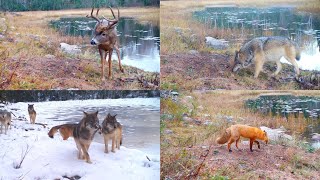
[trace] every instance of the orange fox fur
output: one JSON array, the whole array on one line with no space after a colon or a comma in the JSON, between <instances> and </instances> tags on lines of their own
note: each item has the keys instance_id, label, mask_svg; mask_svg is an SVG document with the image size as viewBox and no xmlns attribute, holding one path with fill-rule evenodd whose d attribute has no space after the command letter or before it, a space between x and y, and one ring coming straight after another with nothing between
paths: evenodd
<instances>
[{"instance_id":1,"label":"orange fox fur","mask_svg":"<svg viewBox=\"0 0 320 180\"><path fill-rule=\"evenodd\" d=\"M53 138L54 134L59 130L60 133L63 138L63 140L67 140L69 137L73 137L73 132L74 128L78 125L76 124L62 124L64 125L60 125L52 127L49 132L48 135L51 138Z\"/></svg>"},{"instance_id":2,"label":"orange fox fur","mask_svg":"<svg viewBox=\"0 0 320 180\"><path fill-rule=\"evenodd\" d=\"M227 128L223 135L215 140L219 144L223 144L227 142L228 142L228 146L227 147L230 153L231 152L232 152L231 148L231 144L235 141L236 141L236 146L239 150L238 146L238 142L240 139L240 137L249 138L250 140L250 149L251 153L253 151L252 148L254 142L257 144L259 149L260 149L260 145L258 141L255 140L257 139L262 140L266 142L267 145L269 138L268 140L267 134L266 132L258 128L245 125L238 124L234 125L230 126L232 127Z\"/></svg>"}]
</instances>

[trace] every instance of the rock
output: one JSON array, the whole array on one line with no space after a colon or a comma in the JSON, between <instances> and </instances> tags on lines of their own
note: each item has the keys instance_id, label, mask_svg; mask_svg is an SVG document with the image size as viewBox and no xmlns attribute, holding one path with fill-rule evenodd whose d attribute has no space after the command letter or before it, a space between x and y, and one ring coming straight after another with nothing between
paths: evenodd
<instances>
[{"instance_id":1,"label":"rock","mask_svg":"<svg viewBox=\"0 0 320 180\"><path fill-rule=\"evenodd\" d=\"M182 119L183 121L192 122L194 121L192 118L188 117L188 115L184 113L182 116Z\"/></svg>"},{"instance_id":2,"label":"rock","mask_svg":"<svg viewBox=\"0 0 320 180\"><path fill-rule=\"evenodd\" d=\"M5 38L5 36L1 34L0 35L0 40L6 39Z\"/></svg>"},{"instance_id":3,"label":"rock","mask_svg":"<svg viewBox=\"0 0 320 180\"><path fill-rule=\"evenodd\" d=\"M177 34L182 35L182 28L179 27L175 27L174 29Z\"/></svg>"},{"instance_id":4,"label":"rock","mask_svg":"<svg viewBox=\"0 0 320 180\"><path fill-rule=\"evenodd\" d=\"M166 129L164 133L167 134L173 134L173 131L168 129Z\"/></svg>"},{"instance_id":5,"label":"rock","mask_svg":"<svg viewBox=\"0 0 320 180\"><path fill-rule=\"evenodd\" d=\"M198 55L199 53L199 52L195 50L191 50L187 53L194 55Z\"/></svg>"},{"instance_id":6,"label":"rock","mask_svg":"<svg viewBox=\"0 0 320 180\"><path fill-rule=\"evenodd\" d=\"M204 125L212 125L213 124L210 120L206 120L204 123Z\"/></svg>"},{"instance_id":7,"label":"rock","mask_svg":"<svg viewBox=\"0 0 320 180\"><path fill-rule=\"evenodd\" d=\"M81 52L81 50L79 46L75 45L70 45L66 43L60 43L60 48L63 52L74 55L76 54L80 54Z\"/></svg>"},{"instance_id":8,"label":"rock","mask_svg":"<svg viewBox=\"0 0 320 180\"><path fill-rule=\"evenodd\" d=\"M190 42L194 43L198 41L198 38L196 34L192 34L190 37Z\"/></svg>"},{"instance_id":9,"label":"rock","mask_svg":"<svg viewBox=\"0 0 320 180\"><path fill-rule=\"evenodd\" d=\"M316 133L313 133L312 138L311 139L316 141L320 141L320 134Z\"/></svg>"},{"instance_id":10,"label":"rock","mask_svg":"<svg viewBox=\"0 0 320 180\"><path fill-rule=\"evenodd\" d=\"M276 141L282 139L293 140L292 136L289 135L284 133L285 131L286 130L282 127L281 127L278 129L273 129L263 126L259 128L263 129L262 130L266 131L269 138L270 139Z\"/></svg>"},{"instance_id":11,"label":"rock","mask_svg":"<svg viewBox=\"0 0 320 180\"><path fill-rule=\"evenodd\" d=\"M206 45L211 48L215 49L219 49L220 50L228 48L229 46L227 42L228 41L222 40L221 40L211 37L205 37Z\"/></svg>"},{"instance_id":12,"label":"rock","mask_svg":"<svg viewBox=\"0 0 320 180\"><path fill-rule=\"evenodd\" d=\"M54 55L48 54L43 57L50 59L54 59L56 57Z\"/></svg>"}]
</instances>

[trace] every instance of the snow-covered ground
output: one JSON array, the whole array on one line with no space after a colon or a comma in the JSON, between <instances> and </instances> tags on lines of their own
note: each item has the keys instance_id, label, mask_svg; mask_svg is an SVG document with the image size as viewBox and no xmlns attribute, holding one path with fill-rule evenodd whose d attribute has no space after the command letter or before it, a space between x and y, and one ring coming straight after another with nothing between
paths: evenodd
<instances>
[{"instance_id":1,"label":"snow-covered ground","mask_svg":"<svg viewBox=\"0 0 320 180\"><path fill-rule=\"evenodd\" d=\"M99 111L98 116L101 122L106 114L101 108L104 107L112 112L116 111L120 117L119 120L123 125L127 121L126 116L122 115L124 120L121 121L121 114L125 114L126 110L121 113L121 107L130 107L138 109L151 110L156 111L159 107L160 102L159 98L135 98L133 99L116 99L94 100L54 101L34 103L37 114L36 122L46 124L48 124L45 128L40 125L31 125L28 120L27 103L14 103L5 107L12 111L17 117L20 116L19 120L13 116L13 124L12 129L8 131L7 135L0 134L0 179L4 180L9 179L68 179L62 176L72 177L79 176L83 179L160 179L160 138L157 143L157 134L153 137L146 135L143 139L153 138L154 139L142 147L138 145L136 149L133 143L130 148L126 148L125 140L120 150L116 150L116 153L104 154L104 144L94 141L91 145L89 151L90 156L93 163L89 164L82 160L77 160L77 151L73 137L64 142L58 132L53 140L46 135L52 126L65 123L57 120L71 121L68 118L81 119L82 114L81 110L90 111L94 111L93 103ZM21 157L28 147L30 151L26 156L20 168L16 169L13 167L20 163ZM66 110L78 115L64 119ZM150 122L148 128L156 127L160 123L155 120ZM133 125L125 126L124 128L132 128L130 136L136 136ZM136 116L133 112L129 116ZM128 137L127 141L129 144L130 140ZM71 111L71 109L76 109L76 111ZM100 136L97 132L96 136Z\"/></svg>"}]
</instances>

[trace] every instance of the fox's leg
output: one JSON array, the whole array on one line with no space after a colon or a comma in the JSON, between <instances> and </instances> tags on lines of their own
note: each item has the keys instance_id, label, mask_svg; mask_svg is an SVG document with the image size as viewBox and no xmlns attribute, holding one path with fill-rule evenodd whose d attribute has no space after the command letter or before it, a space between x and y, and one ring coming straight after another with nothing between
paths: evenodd
<instances>
[{"instance_id":1,"label":"fox's leg","mask_svg":"<svg viewBox=\"0 0 320 180\"><path fill-rule=\"evenodd\" d=\"M253 140L250 139L250 151L253 152L252 148L253 144Z\"/></svg>"},{"instance_id":2,"label":"fox's leg","mask_svg":"<svg viewBox=\"0 0 320 180\"><path fill-rule=\"evenodd\" d=\"M108 137L106 136L104 136L105 147L105 151L103 152L108 153Z\"/></svg>"},{"instance_id":3,"label":"fox's leg","mask_svg":"<svg viewBox=\"0 0 320 180\"><path fill-rule=\"evenodd\" d=\"M280 60L278 61L276 61L277 67L276 71L271 75L274 76L279 75L277 74L281 71L282 67Z\"/></svg>"},{"instance_id":4,"label":"fox's leg","mask_svg":"<svg viewBox=\"0 0 320 180\"><path fill-rule=\"evenodd\" d=\"M259 150L260 148L260 143L258 141L254 141L258 146Z\"/></svg>"},{"instance_id":5,"label":"fox's leg","mask_svg":"<svg viewBox=\"0 0 320 180\"><path fill-rule=\"evenodd\" d=\"M239 148L238 147L238 143L240 139L240 136L236 141L236 146L238 150Z\"/></svg>"},{"instance_id":6,"label":"fox's leg","mask_svg":"<svg viewBox=\"0 0 320 180\"><path fill-rule=\"evenodd\" d=\"M231 151L232 153L231 146L231 145L235 140L231 138L230 139L228 142L228 146L227 147L230 153Z\"/></svg>"},{"instance_id":7,"label":"fox's leg","mask_svg":"<svg viewBox=\"0 0 320 180\"><path fill-rule=\"evenodd\" d=\"M120 52L118 46L115 46L115 48L117 55L119 63L119 68L122 73L124 73L124 70L121 64Z\"/></svg>"},{"instance_id":8,"label":"fox's leg","mask_svg":"<svg viewBox=\"0 0 320 180\"><path fill-rule=\"evenodd\" d=\"M255 69L254 78L258 78L259 75L261 70L262 70L263 66L263 62L258 60L256 61L255 62ZM262 59L260 58L259 58L260 60Z\"/></svg>"},{"instance_id":9,"label":"fox's leg","mask_svg":"<svg viewBox=\"0 0 320 180\"><path fill-rule=\"evenodd\" d=\"M80 142L81 148L85 157L86 162L90 164L92 163L90 159L90 157L88 153L86 145L85 145L81 143Z\"/></svg>"}]
</instances>

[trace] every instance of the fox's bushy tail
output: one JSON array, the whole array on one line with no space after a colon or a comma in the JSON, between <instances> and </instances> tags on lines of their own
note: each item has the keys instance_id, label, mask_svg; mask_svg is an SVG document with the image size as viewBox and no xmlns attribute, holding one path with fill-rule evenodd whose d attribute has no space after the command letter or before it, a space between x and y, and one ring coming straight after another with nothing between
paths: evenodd
<instances>
[{"instance_id":1,"label":"fox's bushy tail","mask_svg":"<svg viewBox=\"0 0 320 180\"><path fill-rule=\"evenodd\" d=\"M227 128L223 135L217 138L216 141L218 144L223 144L227 142L230 138L231 136L231 132L229 128Z\"/></svg>"},{"instance_id":2,"label":"fox's bushy tail","mask_svg":"<svg viewBox=\"0 0 320 180\"><path fill-rule=\"evenodd\" d=\"M60 125L52 127L48 133L48 135L50 138L54 138L54 135L58 130L61 126L62 125Z\"/></svg>"}]
</instances>

